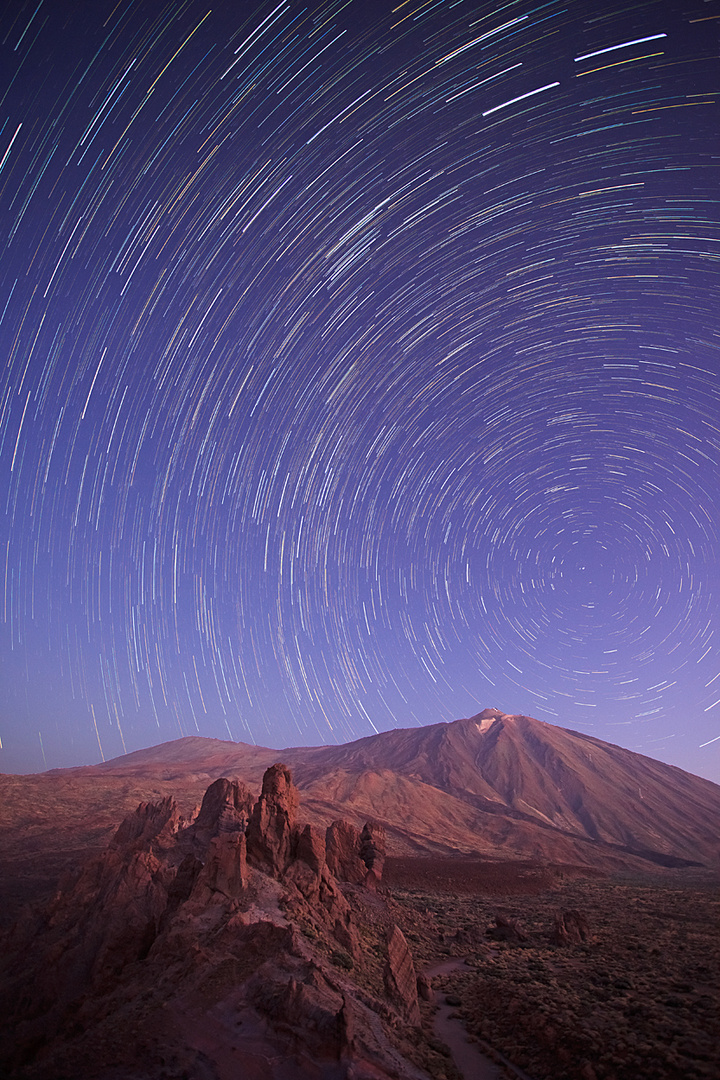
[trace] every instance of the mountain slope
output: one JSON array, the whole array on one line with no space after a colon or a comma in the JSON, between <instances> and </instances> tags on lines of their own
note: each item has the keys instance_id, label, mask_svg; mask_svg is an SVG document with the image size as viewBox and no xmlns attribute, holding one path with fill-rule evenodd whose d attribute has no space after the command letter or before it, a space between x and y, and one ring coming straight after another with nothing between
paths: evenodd
<instances>
[{"instance_id":1,"label":"mountain slope","mask_svg":"<svg viewBox=\"0 0 720 1080\"><path fill-rule=\"evenodd\" d=\"M588 840L597 841L642 853L653 853L683 860L716 863L719 859L720 788L709 781L587 735L563 729L525 716L511 716L489 709L472 718L425 728L384 733L340 747L319 748L309 759L297 760L297 782L310 795L326 784L331 770L340 770L354 776L384 770L415 780L470 804L488 814L501 815Z\"/></svg>"},{"instance_id":2,"label":"mountain slope","mask_svg":"<svg viewBox=\"0 0 720 1080\"><path fill-rule=\"evenodd\" d=\"M383 733L341 746L275 749L197 737L184 738L96 765L29 776L0 775L0 919L8 920L23 900L53 889L63 871L105 844L119 821L141 801L175 797L183 814L190 814L206 787L219 776L241 779L252 788L260 784L264 770L278 760L292 768L309 822L325 826L342 816L359 826L371 816L386 826L389 855L473 853L505 859L524 858L607 869L645 866L720 865L720 786L604 741L532 719L487 710L469 719Z\"/></svg>"}]
</instances>

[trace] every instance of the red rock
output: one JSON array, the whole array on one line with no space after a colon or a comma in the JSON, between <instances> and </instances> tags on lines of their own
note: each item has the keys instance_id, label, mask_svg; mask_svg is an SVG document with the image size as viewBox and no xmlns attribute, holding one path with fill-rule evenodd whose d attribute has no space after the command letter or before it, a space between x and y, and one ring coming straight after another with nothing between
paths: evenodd
<instances>
[{"instance_id":1,"label":"red rock","mask_svg":"<svg viewBox=\"0 0 720 1080\"><path fill-rule=\"evenodd\" d=\"M221 833L211 839L205 863L199 874L191 895L191 900L196 903L220 902L229 899L237 899L247 885L246 844L245 834L239 832Z\"/></svg>"},{"instance_id":2,"label":"red rock","mask_svg":"<svg viewBox=\"0 0 720 1080\"><path fill-rule=\"evenodd\" d=\"M174 799L170 795L157 803L142 802L134 812L126 817L118 828L111 842L113 847L122 847L128 845L140 846L161 835L166 838L172 836L177 830L180 819L179 811Z\"/></svg>"},{"instance_id":3,"label":"red rock","mask_svg":"<svg viewBox=\"0 0 720 1080\"><path fill-rule=\"evenodd\" d=\"M332 932L336 941L352 956L353 960L357 960L360 954L360 946L350 910L348 910L345 915L335 919Z\"/></svg>"},{"instance_id":4,"label":"red rock","mask_svg":"<svg viewBox=\"0 0 720 1080\"><path fill-rule=\"evenodd\" d=\"M425 973L420 973L417 977L417 988L419 998L430 1003L434 1003L435 999L435 995L431 977Z\"/></svg>"},{"instance_id":5,"label":"red rock","mask_svg":"<svg viewBox=\"0 0 720 1080\"><path fill-rule=\"evenodd\" d=\"M221 777L208 787L204 795L199 813L192 825L188 828L187 833L202 847L207 845L212 837L223 833L242 832L246 830L255 799L243 784Z\"/></svg>"},{"instance_id":6,"label":"red rock","mask_svg":"<svg viewBox=\"0 0 720 1080\"><path fill-rule=\"evenodd\" d=\"M495 916L495 925L489 928L485 931L486 935L495 941L507 942L513 944L518 944L527 941L527 935L521 930L516 921L510 919L500 914Z\"/></svg>"},{"instance_id":7,"label":"red rock","mask_svg":"<svg viewBox=\"0 0 720 1080\"><path fill-rule=\"evenodd\" d=\"M360 856L368 870L373 875L369 882L366 878L367 885L372 881L377 882L381 880L384 866L386 851L386 834L383 826L373 822L369 822L364 825L360 838Z\"/></svg>"},{"instance_id":8,"label":"red rock","mask_svg":"<svg viewBox=\"0 0 720 1080\"><path fill-rule=\"evenodd\" d=\"M554 921L554 926L551 935L551 943L558 945L580 944L589 940L589 930L587 920L582 913L574 909L569 909L556 913Z\"/></svg>"},{"instance_id":9,"label":"red rock","mask_svg":"<svg viewBox=\"0 0 720 1080\"><path fill-rule=\"evenodd\" d=\"M358 829L346 821L335 821L328 828L326 832L326 854L327 864L332 873L340 880L356 884L363 884L367 875L367 867L360 856L361 844L361 835Z\"/></svg>"},{"instance_id":10,"label":"red rock","mask_svg":"<svg viewBox=\"0 0 720 1080\"><path fill-rule=\"evenodd\" d=\"M385 988L389 998L411 1025L420 1027L421 1021L418 1000L417 978L411 954L404 936L398 926L393 926L387 933L387 956L384 973Z\"/></svg>"},{"instance_id":11,"label":"red rock","mask_svg":"<svg viewBox=\"0 0 720 1080\"><path fill-rule=\"evenodd\" d=\"M262 793L254 807L247 829L247 856L250 863L277 878L288 868L293 855L294 826L299 800L298 792L293 783L290 771L285 765L277 763L264 773Z\"/></svg>"},{"instance_id":12,"label":"red rock","mask_svg":"<svg viewBox=\"0 0 720 1080\"><path fill-rule=\"evenodd\" d=\"M326 844L325 839L318 829L308 823L298 835L295 853L296 859L303 861L316 873L320 873L326 862Z\"/></svg>"},{"instance_id":13,"label":"red rock","mask_svg":"<svg viewBox=\"0 0 720 1080\"><path fill-rule=\"evenodd\" d=\"M293 824L298 799L288 771L279 764L266 773L261 796L245 833L242 828L251 800L242 787L224 778L209 787L195 824L180 830L173 800L141 805L118 829L109 848L67 882L50 907L28 915L22 943L7 955L0 991L4 1030L0 1032L0 1068L19 1066L28 1079L61 1076L90 1080L109 1071L130 1075L219 1075L265 1080L270 1062L291 1062L283 1075L314 1080L321 1074L371 1080L419 1080L420 1073L392 1046L383 1025L393 1014L353 982L367 974L350 904L364 892L348 884L344 891L326 864L323 831ZM405 940L397 929L389 936L386 984L397 1009L410 1023L419 1023L415 972ZM345 837L342 865L360 877L371 872L358 856L360 833L340 825L333 834ZM384 920L385 901L365 895L360 910ZM247 869L248 841L253 845L254 872Z\"/></svg>"}]
</instances>

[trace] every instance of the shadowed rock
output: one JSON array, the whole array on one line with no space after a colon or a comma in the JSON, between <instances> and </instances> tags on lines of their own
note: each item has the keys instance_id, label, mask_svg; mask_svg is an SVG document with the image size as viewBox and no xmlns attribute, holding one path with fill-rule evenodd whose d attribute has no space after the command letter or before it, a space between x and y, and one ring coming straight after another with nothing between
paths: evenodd
<instances>
[{"instance_id":1,"label":"shadowed rock","mask_svg":"<svg viewBox=\"0 0 720 1080\"><path fill-rule=\"evenodd\" d=\"M361 835L358 829L346 821L339 820L332 823L326 831L326 854L327 864L331 872L340 880L356 884L363 884L367 875L367 867L360 856L361 844Z\"/></svg>"},{"instance_id":2,"label":"shadowed rock","mask_svg":"<svg viewBox=\"0 0 720 1080\"><path fill-rule=\"evenodd\" d=\"M221 833L211 839L205 863L199 874L191 898L194 902L207 903L212 901L221 902L227 899L237 899L247 886L246 839L242 832Z\"/></svg>"},{"instance_id":3,"label":"shadowed rock","mask_svg":"<svg viewBox=\"0 0 720 1080\"><path fill-rule=\"evenodd\" d=\"M276 763L264 773L261 795L254 807L247 829L247 856L250 863L276 877L280 877L288 867L293 856L294 825L299 802L298 792L293 783L290 771L284 764Z\"/></svg>"},{"instance_id":4,"label":"shadowed rock","mask_svg":"<svg viewBox=\"0 0 720 1080\"><path fill-rule=\"evenodd\" d=\"M589 939L589 930L587 920L582 913L574 909L569 909L556 913L554 921L554 926L551 935L551 943L558 945L582 944Z\"/></svg>"},{"instance_id":5,"label":"shadowed rock","mask_svg":"<svg viewBox=\"0 0 720 1080\"><path fill-rule=\"evenodd\" d=\"M417 978L412 957L405 938L398 926L393 926L387 933L387 957L384 972L384 982L387 995L409 1023L419 1027L421 1022L418 1000Z\"/></svg>"},{"instance_id":6,"label":"shadowed rock","mask_svg":"<svg viewBox=\"0 0 720 1080\"><path fill-rule=\"evenodd\" d=\"M419 998L430 1003L434 1003L435 999L435 994L433 989L431 977L425 973L420 973L417 977L417 988Z\"/></svg>"},{"instance_id":7,"label":"shadowed rock","mask_svg":"<svg viewBox=\"0 0 720 1080\"><path fill-rule=\"evenodd\" d=\"M528 940L526 934L521 930L516 921L507 918L501 915L495 915L495 925L489 928L485 931L486 935L495 941L515 944L519 944Z\"/></svg>"},{"instance_id":8,"label":"shadowed rock","mask_svg":"<svg viewBox=\"0 0 720 1080\"><path fill-rule=\"evenodd\" d=\"M129 845L140 846L161 835L168 838L176 833L180 819L178 808L173 797L169 796L156 803L142 802L135 811L127 816L118 828L111 842L111 846L118 847Z\"/></svg>"},{"instance_id":9,"label":"shadowed rock","mask_svg":"<svg viewBox=\"0 0 720 1080\"><path fill-rule=\"evenodd\" d=\"M366 867L368 872L365 879L365 884L372 888L382 879L386 850L386 835L384 827L376 823L368 822L363 828L360 838L360 856Z\"/></svg>"}]
</instances>

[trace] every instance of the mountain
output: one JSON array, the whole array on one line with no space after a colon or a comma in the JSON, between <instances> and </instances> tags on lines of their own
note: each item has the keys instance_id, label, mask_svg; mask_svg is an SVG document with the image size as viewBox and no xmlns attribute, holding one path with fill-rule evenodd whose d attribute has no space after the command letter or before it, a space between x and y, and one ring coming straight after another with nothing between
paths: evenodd
<instances>
[{"instance_id":1,"label":"mountain","mask_svg":"<svg viewBox=\"0 0 720 1080\"><path fill-rule=\"evenodd\" d=\"M390 855L470 854L509 859L525 858L596 868L699 865L717 867L720 862L720 788L709 781L587 735L521 716L488 709L466 720L382 733L341 746L275 749L190 736L97 765L28 776L0 776L0 901L6 921L22 900L51 890L63 871L88 852L101 850L122 817L142 801L174 797L186 815L199 803L207 786L219 776L237 777L252 788L259 788L264 770L280 759L292 769L308 822L325 826L341 816L360 827L370 816L386 827Z\"/></svg>"},{"instance_id":2,"label":"mountain","mask_svg":"<svg viewBox=\"0 0 720 1080\"><path fill-rule=\"evenodd\" d=\"M279 756L291 767L306 807L320 820L331 819L339 810L357 820L372 815L385 823L398 851L494 851L592 863L605 857L631 855L663 865L690 863L717 865L720 860L720 841L717 828L720 812L720 788L711 782L596 738L524 716L488 709L466 720L382 733L340 746L275 750L191 737L119 758L92 769L107 776L146 775L168 780L185 775L204 780L222 771L240 775L246 782L259 783L263 770Z\"/></svg>"},{"instance_id":3,"label":"mountain","mask_svg":"<svg viewBox=\"0 0 720 1080\"><path fill-rule=\"evenodd\" d=\"M613 744L524 716L509 716L493 708L471 718L425 728L387 732L341 747L322 748L297 761L297 778L306 798L325 799L368 812L374 805L376 815L384 819L384 809L390 806L408 831L417 823L423 804L426 818L430 805L438 816L434 841L443 836L443 820L473 810L478 816L472 844L498 843L523 852L554 857L571 851L584 862L615 850L667 865L684 861L716 865L720 859L720 841L717 828L720 810L720 786Z\"/></svg>"},{"instance_id":4,"label":"mountain","mask_svg":"<svg viewBox=\"0 0 720 1080\"><path fill-rule=\"evenodd\" d=\"M568 963L578 980L599 947L589 928L594 916L604 944L586 991L594 995L622 941L640 966L674 911L669 901L655 901L664 888L679 903L682 935L687 935L684 893L695 906L695 936L707 919L698 896L716 897L706 871L720 868L720 786L578 732L489 708L470 719L380 734L342 746L274 749L193 737L181 739L97 765L30 776L0 776L0 909L7 924L30 899L0 943L0 1070L18 1080L161 1080L230 1080L239 1074L257 1080L417 1080L447 1075L442 1052L432 1037L432 972L457 971L466 952L493 975L502 953L486 939L528 951L528 961L507 961L519 981L506 991L507 1021L518 987L535 986L535 971L559 964L555 948L577 947ZM651 902L643 910L642 937L631 939L599 911L613 899L591 889L593 879L633 871L622 910L646 887ZM670 1009L686 991L703 1010L713 974L698 950L687 960L700 986L688 981L678 936L669 950L660 1004ZM482 893L507 897L536 893L530 930L499 911L490 927L476 911ZM629 1073L587 1070L582 1046L574 1077L625 1080ZM484 1015L504 985L491 977L475 1015ZM580 877L589 906L584 915L567 883ZM612 985L624 993L634 982L620 975ZM546 1046L552 1073L559 1037ZM573 1010L561 1023L574 1031ZM676 1080L675 1071L652 1073ZM658 1012L660 1031L669 1020Z\"/></svg>"}]
</instances>

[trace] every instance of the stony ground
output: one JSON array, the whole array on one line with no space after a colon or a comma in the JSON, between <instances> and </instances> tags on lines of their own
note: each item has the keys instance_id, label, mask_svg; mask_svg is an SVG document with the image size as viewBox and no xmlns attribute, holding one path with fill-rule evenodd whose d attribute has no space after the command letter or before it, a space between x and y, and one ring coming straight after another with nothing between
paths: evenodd
<instances>
[{"instance_id":1,"label":"stony ground","mask_svg":"<svg viewBox=\"0 0 720 1080\"><path fill-rule=\"evenodd\" d=\"M470 1035L489 1043L537 1080L714 1080L720 1075L720 894L717 879L696 871L667 872L659 878L585 879L526 864L489 864L484 878L480 862L406 861L388 866L388 889L419 969L452 955L467 958L459 969L434 981L437 990L450 996ZM578 909L587 919L591 936L584 944L557 946L549 941L556 911ZM516 922L528 939L516 944L493 941L484 934L498 913Z\"/></svg>"}]
</instances>

